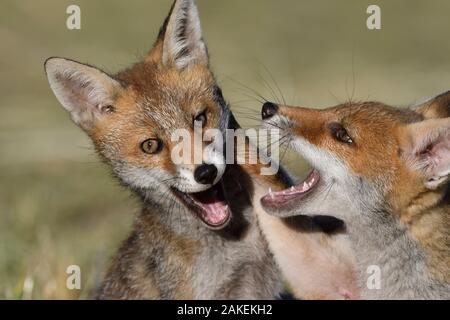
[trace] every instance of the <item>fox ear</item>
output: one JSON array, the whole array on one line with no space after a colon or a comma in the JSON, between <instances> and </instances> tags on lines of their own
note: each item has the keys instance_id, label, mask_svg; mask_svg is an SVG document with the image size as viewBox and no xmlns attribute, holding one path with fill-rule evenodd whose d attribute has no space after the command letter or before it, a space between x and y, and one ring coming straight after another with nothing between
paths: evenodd
<instances>
[{"instance_id":1,"label":"fox ear","mask_svg":"<svg viewBox=\"0 0 450 320\"><path fill-rule=\"evenodd\" d=\"M162 53L160 56L163 65L176 68L181 70L186 68L191 65L197 64L208 65L208 55L206 46L203 40L199 16L197 8L194 0L176 0L173 5L171 10L160 32L158 40L162 42Z\"/></svg>"},{"instance_id":2,"label":"fox ear","mask_svg":"<svg viewBox=\"0 0 450 320\"><path fill-rule=\"evenodd\" d=\"M425 178L425 186L430 189L434 189L448 181L450 170L450 118L444 118L442 119L431 119L416 123L410 124L402 128L401 139L402 152L411 167L416 170L420 170Z\"/></svg>"},{"instance_id":3,"label":"fox ear","mask_svg":"<svg viewBox=\"0 0 450 320\"><path fill-rule=\"evenodd\" d=\"M426 100L426 101L415 106L412 109L423 116L426 119L439 118L443 118L450 117L450 91L447 91L433 98Z\"/></svg>"},{"instance_id":4,"label":"fox ear","mask_svg":"<svg viewBox=\"0 0 450 320\"><path fill-rule=\"evenodd\" d=\"M62 58L49 58L45 63L45 69L50 86L58 100L67 111L69 111L74 122L85 130L91 129L97 119L106 114L114 111L114 97L120 87L119 83L105 73L93 67Z\"/></svg>"}]
</instances>

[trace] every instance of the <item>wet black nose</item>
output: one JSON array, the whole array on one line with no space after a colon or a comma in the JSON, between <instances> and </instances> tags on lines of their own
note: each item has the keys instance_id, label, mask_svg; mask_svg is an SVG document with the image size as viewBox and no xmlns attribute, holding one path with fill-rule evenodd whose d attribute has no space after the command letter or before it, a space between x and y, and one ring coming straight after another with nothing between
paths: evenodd
<instances>
[{"instance_id":1,"label":"wet black nose","mask_svg":"<svg viewBox=\"0 0 450 320\"><path fill-rule=\"evenodd\" d=\"M275 104L271 102L265 102L262 107L262 113L261 111L262 118L263 120L268 119L272 117L276 114L278 110L278 106Z\"/></svg>"},{"instance_id":2,"label":"wet black nose","mask_svg":"<svg viewBox=\"0 0 450 320\"><path fill-rule=\"evenodd\" d=\"M203 164L201 165L195 169L194 173L194 177L197 182L203 184L212 184L216 178L217 176L218 171L216 167L216 166L209 164Z\"/></svg>"}]
</instances>

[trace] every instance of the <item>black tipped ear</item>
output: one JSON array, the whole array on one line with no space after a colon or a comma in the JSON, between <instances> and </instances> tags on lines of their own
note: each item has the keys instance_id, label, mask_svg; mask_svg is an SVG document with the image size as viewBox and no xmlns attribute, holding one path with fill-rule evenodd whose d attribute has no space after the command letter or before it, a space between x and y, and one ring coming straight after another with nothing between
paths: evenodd
<instances>
[{"instance_id":1,"label":"black tipped ear","mask_svg":"<svg viewBox=\"0 0 450 320\"><path fill-rule=\"evenodd\" d=\"M196 64L208 65L208 55L206 46L203 40L198 11L194 0L176 0L173 5L171 10L161 30L156 47L156 49L162 50L158 58L160 59L163 65L170 67L174 67L181 70Z\"/></svg>"},{"instance_id":2,"label":"black tipped ear","mask_svg":"<svg viewBox=\"0 0 450 320\"><path fill-rule=\"evenodd\" d=\"M428 100L424 101L426 102L421 103L416 106L412 107L413 110L422 115L425 119L429 119L444 118L450 117L450 90Z\"/></svg>"},{"instance_id":3,"label":"black tipped ear","mask_svg":"<svg viewBox=\"0 0 450 320\"><path fill-rule=\"evenodd\" d=\"M70 60L61 58L49 58L45 63L45 69L50 86L58 100L66 110L70 112L73 121L82 128L88 131L94 126L96 121L103 116L114 111L114 100L116 95L121 89L120 84L115 80L105 73L93 67Z\"/></svg>"}]
</instances>

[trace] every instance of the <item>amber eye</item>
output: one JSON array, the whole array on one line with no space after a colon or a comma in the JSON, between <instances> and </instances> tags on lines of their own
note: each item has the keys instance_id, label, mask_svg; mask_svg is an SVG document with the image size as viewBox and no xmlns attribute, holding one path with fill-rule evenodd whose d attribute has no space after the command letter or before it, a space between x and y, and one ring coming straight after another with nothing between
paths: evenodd
<instances>
[{"instance_id":1,"label":"amber eye","mask_svg":"<svg viewBox=\"0 0 450 320\"><path fill-rule=\"evenodd\" d=\"M331 123L329 126L331 133L335 139L341 142L348 144L353 144L354 141L353 140L349 135L346 129L339 123Z\"/></svg>"},{"instance_id":2,"label":"amber eye","mask_svg":"<svg viewBox=\"0 0 450 320\"><path fill-rule=\"evenodd\" d=\"M141 143L141 148L144 153L149 154L153 154L157 153L161 150L162 144L162 142L158 139L148 139Z\"/></svg>"},{"instance_id":3,"label":"amber eye","mask_svg":"<svg viewBox=\"0 0 450 320\"><path fill-rule=\"evenodd\" d=\"M207 120L206 112L205 111L201 112L201 113L194 117L194 127L196 123L196 122L200 123L202 127L205 127Z\"/></svg>"}]
</instances>

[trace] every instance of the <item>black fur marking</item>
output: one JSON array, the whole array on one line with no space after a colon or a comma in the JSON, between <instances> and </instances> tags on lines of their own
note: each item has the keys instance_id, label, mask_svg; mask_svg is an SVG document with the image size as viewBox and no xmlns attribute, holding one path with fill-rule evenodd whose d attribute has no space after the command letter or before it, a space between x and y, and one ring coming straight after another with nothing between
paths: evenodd
<instances>
[{"instance_id":1,"label":"black fur marking","mask_svg":"<svg viewBox=\"0 0 450 320\"><path fill-rule=\"evenodd\" d=\"M168 15L165 19L163 24L159 31L157 39L157 41L162 40L164 40L167 28L167 26L169 22L171 16L173 12L173 11L176 1L174 1L174 2L172 5Z\"/></svg>"},{"instance_id":2,"label":"black fur marking","mask_svg":"<svg viewBox=\"0 0 450 320\"><path fill-rule=\"evenodd\" d=\"M298 216L283 218L283 222L290 228L297 231L304 232L324 232L328 234L340 233L345 232L345 222L339 219L332 216L319 215L315 216L298 215Z\"/></svg>"},{"instance_id":3,"label":"black fur marking","mask_svg":"<svg viewBox=\"0 0 450 320\"><path fill-rule=\"evenodd\" d=\"M339 219L332 216L318 215L312 217L312 219L313 223L319 227L323 232L328 233L333 233L337 231L342 231L345 229L345 225L344 221Z\"/></svg>"},{"instance_id":4,"label":"black fur marking","mask_svg":"<svg viewBox=\"0 0 450 320\"><path fill-rule=\"evenodd\" d=\"M213 88L213 100L222 107L222 109L226 108L227 104L223 96L223 94L221 88L217 85L216 84Z\"/></svg>"}]
</instances>

